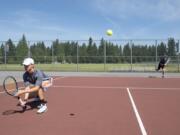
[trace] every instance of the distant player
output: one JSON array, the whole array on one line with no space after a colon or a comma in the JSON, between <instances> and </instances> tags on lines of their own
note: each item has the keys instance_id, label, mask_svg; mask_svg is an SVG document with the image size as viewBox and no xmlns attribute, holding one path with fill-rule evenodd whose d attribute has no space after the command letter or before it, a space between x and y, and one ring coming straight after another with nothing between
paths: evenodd
<instances>
[{"instance_id":1,"label":"distant player","mask_svg":"<svg viewBox=\"0 0 180 135\"><path fill-rule=\"evenodd\" d=\"M47 88L48 87L52 85L52 78L48 78L48 76L44 74L44 72L35 69L34 60L31 58L25 58L22 64L24 65L25 73L24 72L23 77L25 88L25 90L19 90L16 96L21 97L23 95L25 95L24 100L21 98L19 100L21 106L25 106L28 99L29 99L30 95L34 95L40 99L41 105L39 107L39 111L38 109L37 113L42 113L46 111L47 111L47 107L46 102L44 95L44 92Z\"/></svg>"},{"instance_id":2,"label":"distant player","mask_svg":"<svg viewBox=\"0 0 180 135\"><path fill-rule=\"evenodd\" d=\"M169 58L166 56L162 56L160 59L158 66L159 67L155 70L157 71L161 70L162 72L162 78L164 78L165 72L165 67L168 63L169 62Z\"/></svg>"}]
</instances>

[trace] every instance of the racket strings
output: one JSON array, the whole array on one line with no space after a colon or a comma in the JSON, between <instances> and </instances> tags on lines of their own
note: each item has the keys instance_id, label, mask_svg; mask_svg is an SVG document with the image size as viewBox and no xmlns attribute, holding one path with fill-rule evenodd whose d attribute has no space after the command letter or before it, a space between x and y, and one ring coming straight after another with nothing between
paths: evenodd
<instances>
[{"instance_id":1,"label":"racket strings","mask_svg":"<svg viewBox=\"0 0 180 135\"><path fill-rule=\"evenodd\" d=\"M9 78L5 81L5 88L8 93L13 95L16 91L17 89L17 85L15 81L13 79Z\"/></svg>"}]
</instances>

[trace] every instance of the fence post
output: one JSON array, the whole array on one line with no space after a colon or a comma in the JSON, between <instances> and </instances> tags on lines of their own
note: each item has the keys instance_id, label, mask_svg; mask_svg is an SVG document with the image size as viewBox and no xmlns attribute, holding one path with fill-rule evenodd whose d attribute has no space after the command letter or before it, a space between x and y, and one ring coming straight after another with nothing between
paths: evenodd
<instances>
[{"instance_id":1,"label":"fence post","mask_svg":"<svg viewBox=\"0 0 180 135\"><path fill-rule=\"evenodd\" d=\"M52 44L52 64L54 60L54 54L53 43Z\"/></svg>"},{"instance_id":2,"label":"fence post","mask_svg":"<svg viewBox=\"0 0 180 135\"><path fill-rule=\"evenodd\" d=\"M30 41L26 42L28 43L28 57L31 57L30 46Z\"/></svg>"},{"instance_id":3,"label":"fence post","mask_svg":"<svg viewBox=\"0 0 180 135\"><path fill-rule=\"evenodd\" d=\"M157 51L157 40L155 40L156 53L155 56L156 54L155 58L156 56L155 61L155 68L156 70L157 60L157 54L158 56Z\"/></svg>"},{"instance_id":4,"label":"fence post","mask_svg":"<svg viewBox=\"0 0 180 135\"><path fill-rule=\"evenodd\" d=\"M108 42L105 42L104 47L104 72L107 70L105 69L106 67L106 43Z\"/></svg>"},{"instance_id":5,"label":"fence post","mask_svg":"<svg viewBox=\"0 0 180 135\"><path fill-rule=\"evenodd\" d=\"M133 52L132 47L132 40L130 40L131 53L130 55L131 55L130 57L131 61L131 73L132 71L132 63L133 63L132 59L132 50Z\"/></svg>"},{"instance_id":6,"label":"fence post","mask_svg":"<svg viewBox=\"0 0 180 135\"><path fill-rule=\"evenodd\" d=\"M77 44L77 69L76 69L78 73L79 71L79 64L78 66L79 62L79 52L78 41Z\"/></svg>"},{"instance_id":7,"label":"fence post","mask_svg":"<svg viewBox=\"0 0 180 135\"><path fill-rule=\"evenodd\" d=\"M4 62L6 66L6 45L5 43L4 49L4 53L5 57Z\"/></svg>"},{"instance_id":8,"label":"fence post","mask_svg":"<svg viewBox=\"0 0 180 135\"><path fill-rule=\"evenodd\" d=\"M178 73L180 70L180 58L179 45L179 39L178 41Z\"/></svg>"},{"instance_id":9,"label":"fence post","mask_svg":"<svg viewBox=\"0 0 180 135\"><path fill-rule=\"evenodd\" d=\"M9 50L9 46L6 42L4 48L4 54L5 56L4 61L5 65L5 69L7 69L7 64L6 66L7 62L7 53Z\"/></svg>"},{"instance_id":10,"label":"fence post","mask_svg":"<svg viewBox=\"0 0 180 135\"><path fill-rule=\"evenodd\" d=\"M180 58L179 54L180 56L179 52L177 57L178 59L178 64L177 62L178 66L178 73L180 69L180 64L179 66L180 62L179 64L180 60Z\"/></svg>"},{"instance_id":11,"label":"fence post","mask_svg":"<svg viewBox=\"0 0 180 135\"><path fill-rule=\"evenodd\" d=\"M4 60L5 68L6 70L6 45L5 43L4 50L4 56L5 54Z\"/></svg>"}]
</instances>

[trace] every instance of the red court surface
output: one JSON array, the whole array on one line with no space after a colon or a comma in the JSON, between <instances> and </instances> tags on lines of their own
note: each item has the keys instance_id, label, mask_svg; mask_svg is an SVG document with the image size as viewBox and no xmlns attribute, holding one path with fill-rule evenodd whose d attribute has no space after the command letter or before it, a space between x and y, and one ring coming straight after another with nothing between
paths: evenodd
<instances>
[{"instance_id":1,"label":"red court surface","mask_svg":"<svg viewBox=\"0 0 180 135\"><path fill-rule=\"evenodd\" d=\"M48 102L48 111L43 114L36 114L37 109L34 104L30 104L32 108L29 106L25 112L21 112L21 107L16 106L17 100L5 94L1 87L0 98L0 135L6 135L15 134L22 135L26 134L27 135L35 134L40 135L54 135L58 134L65 135L142 135L176 135L180 134L180 127L179 129L180 121L179 117L180 115L180 84L178 78L167 78L163 79L159 78L123 77L59 77L55 79L53 87L48 90L46 94Z\"/></svg>"}]
</instances>

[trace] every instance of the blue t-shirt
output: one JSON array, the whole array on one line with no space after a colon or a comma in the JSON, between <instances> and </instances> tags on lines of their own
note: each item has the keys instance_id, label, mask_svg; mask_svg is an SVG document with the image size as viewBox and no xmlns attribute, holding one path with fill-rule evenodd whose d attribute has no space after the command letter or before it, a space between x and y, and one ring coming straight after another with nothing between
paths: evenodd
<instances>
[{"instance_id":1,"label":"blue t-shirt","mask_svg":"<svg viewBox=\"0 0 180 135\"><path fill-rule=\"evenodd\" d=\"M46 75L45 74L43 71L39 70L35 70L35 72L31 74L30 74L27 72L24 73L23 76L24 83L25 87L29 86L30 85L41 86L42 85L42 81L47 78L49 77Z\"/></svg>"}]
</instances>

